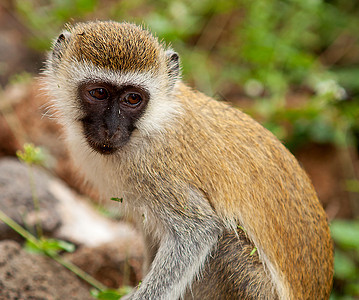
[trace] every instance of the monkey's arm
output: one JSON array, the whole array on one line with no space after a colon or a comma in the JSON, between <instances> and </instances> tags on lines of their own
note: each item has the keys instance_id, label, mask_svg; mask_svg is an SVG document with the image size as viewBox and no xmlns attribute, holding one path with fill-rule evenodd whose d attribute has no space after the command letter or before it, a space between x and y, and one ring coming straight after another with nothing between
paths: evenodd
<instances>
[{"instance_id":1,"label":"monkey's arm","mask_svg":"<svg viewBox=\"0 0 359 300\"><path fill-rule=\"evenodd\" d=\"M210 206L206 199L199 195L199 193L190 192L190 196L184 210L177 208L172 199L153 212L164 228L164 233L161 239L159 249L148 273L138 289L130 299L165 299L171 300L178 299L185 293L186 289L199 272L211 250L216 243L222 230L221 223ZM171 203L170 208L167 203Z\"/></svg>"}]
</instances>

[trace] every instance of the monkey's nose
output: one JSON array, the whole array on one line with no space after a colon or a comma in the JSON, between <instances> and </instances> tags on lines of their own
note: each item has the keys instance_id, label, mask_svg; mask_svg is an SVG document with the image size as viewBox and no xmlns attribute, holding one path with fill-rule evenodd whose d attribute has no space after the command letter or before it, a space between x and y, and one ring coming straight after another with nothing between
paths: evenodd
<instances>
[{"instance_id":1,"label":"monkey's nose","mask_svg":"<svg viewBox=\"0 0 359 300\"><path fill-rule=\"evenodd\" d=\"M109 139L113 138L116 133L118 132L120 124L119 120L117 117L115 118L110 117L106 119L104 123L104 132L106 136L107 139Z\"/></svg>"},{"instance_id":2,"label":"monkey's nose","mask_svg":"<svg viewBox=\"0 0 359 300\"><path fill-rule=\"evenodd\" d=\"M116 134L117 133L118 133L119 128L117 124L106 124L103 132L105 137L108 141L114 138Z\"/></svg>"}]
</instances>

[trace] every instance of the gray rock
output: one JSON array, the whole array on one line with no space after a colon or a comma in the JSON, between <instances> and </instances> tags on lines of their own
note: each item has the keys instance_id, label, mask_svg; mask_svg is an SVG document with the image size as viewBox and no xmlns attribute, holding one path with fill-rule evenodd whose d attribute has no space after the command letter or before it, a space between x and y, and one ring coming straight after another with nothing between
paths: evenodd
<instances>
[{"instance_id":1,"label":"gray rock","mask_svg":"<svg viewBox=\"0 0 359 300\"><path fill-rule=\"evenodd\" d=\"M47 237L53 237L72 242L79 246L74 253L70 253L64 256L101 282L111 288L116 288L122 285L136 285L142 276L141 271L143 246L141 238L134 228L124 222L111 220L103 215L84 197L77 194L61 181L40 168L34 167L34 173L37 192L40 203L40 217L43 230ZM17 243L8 241L1 241L7 239L20 240L19 235L0 220L0 299L92 299L88 294L77 296L77 290L67 283L68 278L66 274L68 271L54 261L45 257L32 255L22 250ZM0 209L22 226L33 231L36 218L28 174L28 167L15 159L0 159ZM120 210L120 203L110 203L115 205L114 209ZM67 294L63 291L65 286Z\"/></svg>"},{"instance_id":2,"label":"gray rock","mask_svg":"<svg viewBox=\"0 0 359 300\"><path fill-rule=\"evenodd\" d=\"M28 166L13 158L5 158L0 160L0 209L6 214L19 224L34 233L37 216L35 209L31 190ZM60 216L54 207L57 205L58 201L49 190L50 181L51 176L34 165L33 169L36 189L40 205L40 210L39 217L44 234L49 235L57 229L61 224ZM19 240L19 235L1 221L0 224L0 240L7 239L14 239Z\"/></svg>"}]
</instances>

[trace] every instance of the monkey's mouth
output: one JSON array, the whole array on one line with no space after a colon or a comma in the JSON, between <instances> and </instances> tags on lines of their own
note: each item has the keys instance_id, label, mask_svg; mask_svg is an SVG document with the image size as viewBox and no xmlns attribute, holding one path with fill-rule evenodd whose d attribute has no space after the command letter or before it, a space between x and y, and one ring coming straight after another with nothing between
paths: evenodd
<instances>
[{"instance_id":1,"label":"monkey's mouth","mask_svg":"<svg viewBox=\"0 0 359 300\"><path fill-rule=\"evenodd\" d=\"M109 143L96 143L90 140L88 140L88 142L91 148L97 152L104 155L108 155L113 154L119 148Z\"/></svg>"},{"instance_id":2,"label":"monkey's mouth","mask_svg":"<svg viewBox=\"0 0 359 300\"><path fill-rule=\"evenodd\" d=\"M114 153L117 149L116 148L112 146L107 144L102 144L104 145L99 146L99 149L101 153L106 155Z\"/></svg>"}]
</instances>

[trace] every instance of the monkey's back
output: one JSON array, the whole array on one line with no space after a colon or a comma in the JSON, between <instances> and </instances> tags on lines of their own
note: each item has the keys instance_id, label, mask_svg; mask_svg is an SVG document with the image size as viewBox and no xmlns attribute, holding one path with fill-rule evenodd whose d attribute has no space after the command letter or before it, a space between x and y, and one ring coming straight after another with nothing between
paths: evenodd
<instances>
[{"instance_id":1,"label":"monkey's back","mask_svg":"<svg viewBox=\"0 0 359 300\"><path fill-rule=\"evenodd\" d=\"M229 227L239 225L243 227L251 240L258 249L260 257L280 294L295 299L325 299L329 297L333 268L332 243L325 213L307 176L291 153L268 131L244 113L225 104L216 101L181 84L178 96L185 110L183 126L174 126L168 135L169 151L165 151L166 155L163 159L167 168L185 182L203 192L218 215L228 221Z\"/></svg>"}]
</instances>

